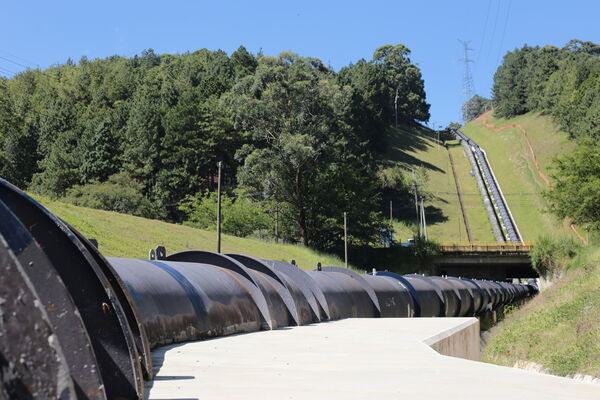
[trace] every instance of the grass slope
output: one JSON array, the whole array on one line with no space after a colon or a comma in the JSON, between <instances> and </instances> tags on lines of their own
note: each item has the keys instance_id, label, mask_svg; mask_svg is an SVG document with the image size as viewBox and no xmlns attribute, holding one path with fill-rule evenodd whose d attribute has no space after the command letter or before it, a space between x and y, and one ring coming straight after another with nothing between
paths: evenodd
<instances>
[{"instance_id":1,"label":"grass slope","mask_svg":"<svg viewBox=\"0 0 600 400\"><path fill-rule=\"evenodd\" d=\"M512 367L518 361L530 361L541 365L553 374L564 375L579 373L600 377L600 280L600 248L591 246L565 267L566 275L523 306L509 313L504 321L494 328L482 355L482 360ZM560 221L544 212L544 201L540 193L548 188L549 168L552 159L562 153L570 151L575 145L568 140L567 134L559 130L550 118L536 113L530 113L511 119L501 119L486 113L487 120L474 120L462 128L463 132L477 142L486 152L524 239L535 241L540 234L569 237L577 240L567 221ZM529 144L535 154L534 160Z\"/></svg>"},{"instance_id":2,"label":"grass slope","mask_svg":"<svg viewBox=\"0 0 600 400\"><path fill-rule=\"evenodd\" d=\"M426 128L399 127L390 129L388 133L388 147L385 154L385 166L397 165L407 169L415 168L422 166L427 169L429 176L429 182L425 189L437 198L426 203L426 207L429 238L442 242L467 242L467 237L450 162L448 151L443 145L438 144L434 133ZM475 241L489 241L493 238L481 197L472 195L467 197L465 206ZM459 176L468 176L470 167L461 149L454 146L450 146ZM396 222L395 227L397 239L405 240L413 235L410 228L410 223ZM477 188L474 178L461 182L461 191L476 192Z\"/></svg>"},{"instance_id":3,"label":"grass slope","mask_svg":"<svg viewBox=\"0 0 600 400\"><path fill-rule=\"evenodd\" d=\"M554 217L544 212L544 201L540 194L547 186L546 182L540 177L524 135L518 128L509 128L497 132L492 128L485 126L486 122L481 120L475 120L464 126L461 130L476 142L486 151L487 155L521 233L526 241L534 241L540 234L550 234L556 236L570 236L575 237L566 221L559 221ZM538 113L530 113L511 119L502 119L486 114L488 124L493 124L497 128L519 124L527 131L527 136L535 153L541 172L548 177L550 161L559 154L573 149L573 143L569 142L567 134L559 130L550 118L543 116Z\"/></svg>"},{"instance_id":4,"label":"grass slope","mask_svg":"<svg viewBox=\"0 0 600 400\"><path fill-rule=\"evenodd\" d=\"M147 258L149 250L159 245L165 246L168 254L184 250L199 249L214 251L216 246L216 233L184 226L117 213L75 206L35 196L39 201L52 212L73 226L87 237L98 239L100 251L107 257ZM271 243L249 238L242 238L226 235L222 236L222 252L241 253L256 257L287 261L295 260L302 269L314 269L318 261L325 265L344 265L338 257L316 252L302 246Z\"/></svg>"},{"instance_id":5,"label":"grass slope","mask_svg":"<svg viewBox=\"0 0 600 400\"><path fill-rule=\"evenodd\" d=\"M452 155L464 205L472 235L474 241L494 242L495 238L492 231L491 225L480 194L475 177L470 174L472 167L464 152L462 145L457 141L447 141L448 148Z\"/></svg>"},{"instance_id":6,"label":"grass slope","mask_svg":"<svg viewBox=\"0 0 600 400\"><path fill-rule=\"evenodd\" d=\"M511 313L507 317L496 329L484 350L482 360L498 364L512 366L519 360L533 361L548 369L551 374L564 375L579 373L600 377L600 248L590 248L585 255L587 259L582 267L568 271L563 278L519 309Z\"/></svg>"}]
</instances>

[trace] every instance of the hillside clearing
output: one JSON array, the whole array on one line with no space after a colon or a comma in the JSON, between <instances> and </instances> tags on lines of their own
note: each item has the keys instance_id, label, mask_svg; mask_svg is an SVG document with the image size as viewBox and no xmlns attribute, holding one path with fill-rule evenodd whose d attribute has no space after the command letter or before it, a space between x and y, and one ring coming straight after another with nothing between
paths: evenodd
<instances>
[{"instance_id":1,"label":"hillside clearing","mask_svg":"<svg viewBox=\"0 0 600 400\"><path fill-rule=\"evenodd\" d=\"M567 134L559 130L549 117L542 116L538 113L529 113L510 119L495 118L491 113L484 115L489 120L474 120L464 126L461 130L485 150L497 178L524 240L533 242L541 234L575 237L567 221L559 221L544 211L544 201L540 193L548 187L540 173L549 178L549 167L554 157L573 148L574 144L568 140ZM518 124L525 129L539 166L539 172L536 166L524 134L513 125Z\"/></svg>"}]
</instances>

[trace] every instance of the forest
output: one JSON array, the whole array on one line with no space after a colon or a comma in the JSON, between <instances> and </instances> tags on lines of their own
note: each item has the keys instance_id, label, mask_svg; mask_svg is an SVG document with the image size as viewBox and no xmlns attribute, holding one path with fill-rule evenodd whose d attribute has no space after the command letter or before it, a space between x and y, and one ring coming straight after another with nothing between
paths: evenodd
<instances>
[{"instance_id":1,"label":"forest","mask_svg":"<svg viewBox=\"0 0 600 400\"><path fill-rule=\"evenodd\" d=\"M204 49L184 54L156 54L151 48L134 57L113 56L103 59L71 61L42 70L33 68L8 79L0 77L0 176L25 190L80 205L189 224L206 229L214 224L217 163L221 162L225 188L223 231L241 236L256 234L327 250L340 245L344 211L351 215L347 229L354 244L376 243L387 224L380 211L382 191L409 191L401 171L385 169L378 161L386 143L386 129L392 124L415 125L430 119L420 69L410 61L410 50L401 44L380 46L369 60L360 59L336 72L320 60L285 51L277 56L250 53L242 46L231 54Z\"/></svg>"}]
</instances>

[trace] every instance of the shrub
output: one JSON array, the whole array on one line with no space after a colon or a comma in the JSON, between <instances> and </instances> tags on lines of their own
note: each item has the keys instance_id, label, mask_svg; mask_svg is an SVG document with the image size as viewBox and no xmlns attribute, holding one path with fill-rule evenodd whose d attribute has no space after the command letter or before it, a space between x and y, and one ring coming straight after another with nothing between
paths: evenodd
<instances>
[{"instance_id":1,"label":"shrub","mask_svg":"<svg viewBox=\"0 0 600 400\"><path fill-rule=\"evenodd\" d=\"M261 202L256 202L245 196L242 192L238 192L238 197L231 197L226 194L222 195L222 223L221 227L223 232L229 234L240 237L245 237L250 235L255 232L263 231L272 228L272 219L268 212L266 205ZM183 211L186 215L187 219L184 224L203 229L215 229L217 217L217 194L214 192L204 194L200 193L194 196L188 196L180 203L179 210Z\"/></svg>"},{"instance_id":2,"label":"shrub","mask_svg":"<svg viewBox=\"0 0 600 400\"><path fill-rule=\"evenodd\" d=\"M428 240L423 236L414 234L414 238L413 253L419 264L421 268L427 266L431 258L439 253L439 245L436 241L432 240Z\"/></svg>"},{"instance_id":3,"label":"shrub","mask_svg":"<svg viewBox=\"0 0 600 400\"><path fill-rule=\"evenodd\" d=\"M540 236L530 254L533 267L542 277L551 277L563 269L567 268L573 258L577 255L581 245L571 239L563 238L553 238L549 236Z\"/></svg>"},{"instance_id":4,"label":"shrub","mask_svg":"<svg viewBox=\"0 0 600 400\"><path fill-rule=\"evenodd\" d=\"M68 190L66 196L61 200L79 206L118 212L148 218L156 217L158 212L149 199L142 194L142 189L141 184L133 180L125 171L111 176L106 182L74 186Z\"/></svg>"}]
</instances>

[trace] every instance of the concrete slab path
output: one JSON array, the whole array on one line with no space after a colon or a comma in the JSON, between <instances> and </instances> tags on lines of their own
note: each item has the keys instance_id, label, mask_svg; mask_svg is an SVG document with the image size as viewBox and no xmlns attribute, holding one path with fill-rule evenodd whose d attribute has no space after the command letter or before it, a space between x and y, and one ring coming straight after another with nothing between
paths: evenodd
<instances>
[{"instance_id":1,"label":"concrete slab path","mask_svg":"<svg viewBox=\"0 0 600 400\"><path fill-rule=\"evenodd\" d=\"M600 399L600 385L580 382L564 378L442 355L434 350L431 346L446 354L455 354L472 358L478 358L478 321L473 318L423 318L399 319L349 319L305 326L237 335L164 347L153 352L157 379L147 383L147 399L172 399L387 399L413 398L418 399Z\"/></svg>"}]
</instances>

